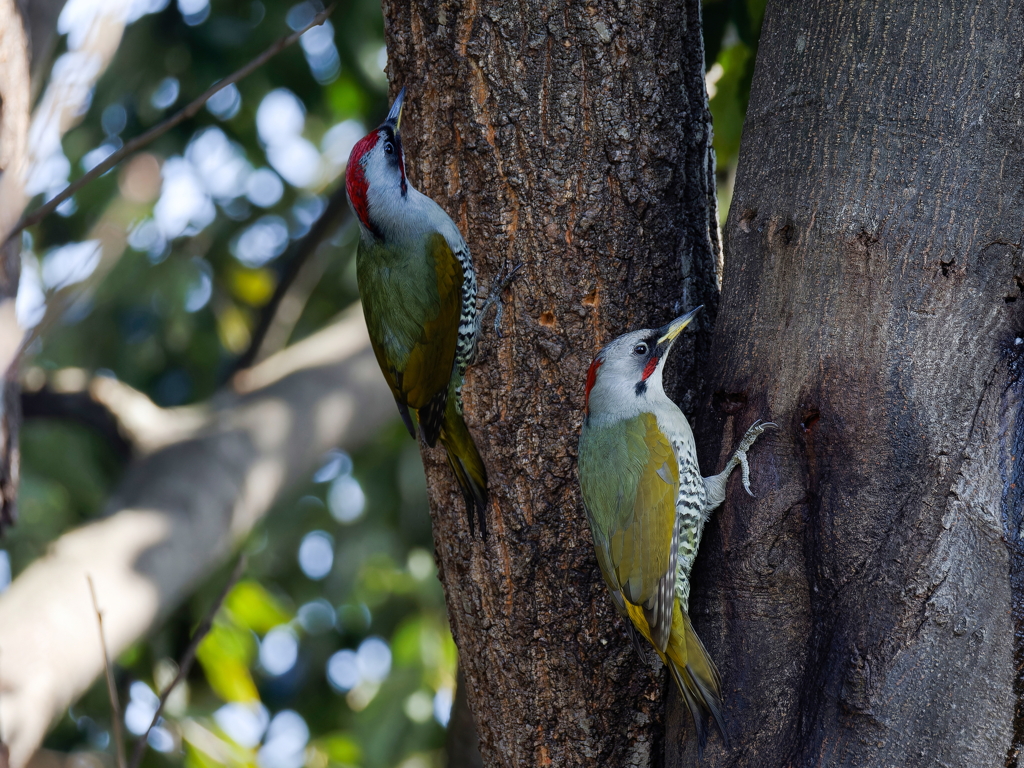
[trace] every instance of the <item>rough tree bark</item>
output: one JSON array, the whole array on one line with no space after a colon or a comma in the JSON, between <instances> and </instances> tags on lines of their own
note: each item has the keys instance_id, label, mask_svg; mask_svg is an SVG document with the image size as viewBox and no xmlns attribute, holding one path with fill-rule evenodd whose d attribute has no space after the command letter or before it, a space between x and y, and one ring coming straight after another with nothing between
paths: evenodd
<instances>
[{"instance_id":1,"label":"rough tree bark","mask_svg":"<svg viewBox=\"0 0 1024 768\"><path fill-rule=\"evenodd\" d=\"M586 369L601 344L630 329L664 323L683 310L705 303L704 328L714 319L717 243L698 0L596 2L385 1L391 85L410 89L402 128L411 179L446 208L466 235L486 288L505 260L527 265L511 290L500 342L490 331L465 389L466 411L490 473L489 539L471 538L462 504L440 452L425 453L439 567L486 765L649 765L662 753L664 673L638 662L601 581L577 490L575 459ZM696 353L692 336L676 355L678 388L689 404L701 381L697 361L708 352L699 335Z\"/></svg>"},{"instance_id":2,"label":"rough tree bark","mask_svg":"<svg viewBox=\"0 0 1024 768\"><path fill-rule=\"evenodd\" d=\"M727 234L724 289L698 443L706 448L723 428L736 436L752 418L768 415L781 424L778 443L753 466L758 499L727 506L708 530L698 566L695 602L710 649L721 667L735 749L710 751L707 766L1017 766L1024 732L1020 663L1024 655L1024 469L1022 263L1024 148L1024 4L1015 0L891 2L794 0L768 3Z\"/></svg>"}]
</instances>

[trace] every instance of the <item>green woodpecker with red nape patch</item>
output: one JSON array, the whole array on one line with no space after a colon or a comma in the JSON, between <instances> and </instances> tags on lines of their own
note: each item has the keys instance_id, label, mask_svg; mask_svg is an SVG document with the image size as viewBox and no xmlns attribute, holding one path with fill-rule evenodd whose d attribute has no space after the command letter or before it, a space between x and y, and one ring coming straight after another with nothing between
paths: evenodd
<instances>
[{"instance_id":1,"label":"green woodpecker with red nape patch","mask_svg":"<svg viewBox=\"0 0 1024 768\"><path fill-rule=\"evenodd\" d=\"M351 152L346 171L346 192L362 232L357 254L358 287L374 353L410 434L415 438L414 413L424 440L432 448L439 439L465 498L471 531L478 520L482 534L486 534L485 511L488 497L486 469L462 415L461 389L464 373L475 357L483 316L515 274L515 269L504 276L478 312L476 275L468 246L453 221L434 201L417 191L407 180L400 129L405 89L401 90L383 124L359 141Z\"/></svg>"},{"instance_id":2,"label":"green woodpecker with red nape patch","mask_svg":"<svg viewBox=\"0 0 1024 768\"><path fill-rule=\"evenodd\" d=\"M712 511L724 501L727 480L734 467L741 466L744 486L749 494L749 468L745 452L771 423L754 423L721 473L704 479L700 474L692 431L683 413L664 393L662 377L665 360L676 338L698 312L701 306L660 329L636 331L619 337L603 348L592 362L586 379L586 412L579 443L578 470L583 499L593 535L598 562L618 612L629 621L629 633L643 656L636 632L652 644L669 669L692 715L701 754L707 739L707 718L710 714L725 739L719 672L695 633L688 615L689 578L704 526Z\"/></svg>"}]
</instances>

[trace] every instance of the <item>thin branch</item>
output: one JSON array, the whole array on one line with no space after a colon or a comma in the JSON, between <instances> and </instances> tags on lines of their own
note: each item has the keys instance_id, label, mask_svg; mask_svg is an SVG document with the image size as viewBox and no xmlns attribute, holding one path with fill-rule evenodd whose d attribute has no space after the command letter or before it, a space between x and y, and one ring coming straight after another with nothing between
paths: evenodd
<instances>
[{"instance_id":1,"label":"thin branch","mask_svg":"<svg viewBox=\"0 0 1024 768\"><path fill-rule=\"evenodd\" d=\"M248 347L232 366L227 377L258 362L260 358L266 356L267 351L262 349L268 333L274 324L279 312L282 302L301 272L303 266L323 241L346 221L347 200L344 183L340 185L330 197L322 214L313 224L309 232L297 242L280 277L272 297L263 310Z\"/></svg>"},{"instance_id":2,"label":"thin branch","mask_svg":"<svg viewBox=\"0 0 1024 768\"><path fill-rule=\"evenodd\" d=\"M112 713L112 728L116 751L118 768L126 768L126 758L122 727L121 713L113 670L108 652L103 623L103 616L100 610L93 582L91 576L86 575L94 609L98 623L101 646Z\"/></svg>"},{"instance_id":3,"label":"thin branch","mask_svg":"<svg viewBox=\"0 0 1024 768\"><path fill-rule=\"evenodd\" d=\"M113 153L50 200L22 218L9 235L5 243L28 227L37 223L54 211L58 206L84 186L108 171L130 155L136 152L182 122L196 115L211 97L227 86L243 79L286 48L293 44L308 30L323 23L334 10L335 4L331 5L317 15L307 26L279 39L253 60L227 77L219 81L181 110L169 118L128 142L119 150Z\"/></svg>"},{"instance_id":4,"label":"thin branch","mask_svg":"<svg viewBox=\"0 0 1024 768\"><path fill-rule=\"evenodd\" d=\"M186 679L194 662L199 644L210 630L215 617L231 589L241 577L247 565L247 559L243 553L239 559L229 578L221 592L212 604L194 633L181 659L176 676L160 695L159 705L146 731L136 742L133 751L130 768L139 768L144 755L150 732L158 723L170 694L182 680Z\"/></svg>"}]
</instances>

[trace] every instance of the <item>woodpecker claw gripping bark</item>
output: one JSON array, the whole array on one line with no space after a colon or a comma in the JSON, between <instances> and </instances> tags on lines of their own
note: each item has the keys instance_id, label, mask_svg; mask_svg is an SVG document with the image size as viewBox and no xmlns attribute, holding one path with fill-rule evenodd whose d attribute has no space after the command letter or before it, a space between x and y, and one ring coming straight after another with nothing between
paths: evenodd
<instances>
[{"instance_id":1,"label":"woodpecker claw gripping bark","mask_svg":"<svg viewBox=\"0 0 1024 768\"><path fill-rule=\"evenodd\" d=\"M503 338L500 328L504 310L504 303L501 299L502 294L515 278L520 269L524 266L521 262L510 268L507 259L499 276L496 280L494 286L488 295L479 313L480 323L491 305L496 306L494 325L494 331L498 339Z\"/></svg>"},{"instance_id":2,"label":"woodpecker claw gripping bark","mask_svg":"<svg viewBox=\"0 0 1024 768\"><path fill-rule=\"evenodd\" d=\"M384 123L359 141L352 150L346 171L346 191L362 232L356 257L359 292L373 350L405 424L414 437L417 423L423 439L431 448L440 440L465 500L471 534L479 524L481 534L486 536L487 472L463 416L461 389L465 372L475 356L484 312L497 299L489 298L478 312L476 275L468 247L456 225L437 203L414 189L407 179L401 129L405 90L398 95ZM498 296L514 272L496 284Z\"/></svg>"},{"instance_id":3,"label":"woodpecker claw gripping bark","mask_svg":"<svg viewBox=\"0 0 1024 768\"><path fill-rule=\"evenodd\" d=\"M704 526L712 511L724 500L727 480L735 466L741 467L744 488L750 493L747 453L759 436L774 423L757 422L749 428L722 473L705 478L700 474L692 432L682 411L665 395L662 382L663 364L675 340L701 307L659 329L636 331L617 338L598 353L587 372L585 416L579 443L579 477L584 504L593 535L598 562L616 608L630 623L631 637L644 636L667 665L692 715L701 754L707 740L709 715L728 744L722 710L721 680L717 668L695 633L688 614L689 578Z\"/></svg>"}]
</instances>

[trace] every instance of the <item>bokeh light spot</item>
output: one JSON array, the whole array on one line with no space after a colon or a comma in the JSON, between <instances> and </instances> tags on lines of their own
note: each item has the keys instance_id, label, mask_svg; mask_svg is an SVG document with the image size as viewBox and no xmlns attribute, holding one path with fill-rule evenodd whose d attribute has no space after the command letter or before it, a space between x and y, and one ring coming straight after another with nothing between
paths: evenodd
<instances>
[{"instance_id":1,"label":"bokeh light spot","mask_svg":"<svg viewBox=\"0 0 1024 768\"><path fill-rule=\"evenodd\" d=\"M434 711L432 698L426 691L418 690L407 697L404 706L404 710L409 719L417 723L426 723L432 716Z\"/></svg>"},{"instance_id":2,"label":"bokeh light spot","mask_svg":"<svg viewBox=\"0 0 1024 768\"><path fill-rule=\"evenodd\" d=\"M250 174L246 184L246 196L252 204L265 208L275 205L282 197L284 190L284 185L279 176L272 170L268 168L260 168Z\"/></svg>"},{"instance_id":3,"label":"bokeh light spot","mask_svg":"<svg viewBox=\"0 0 1024 768\"><path fill-rule=\"evenodd\" d=\"M213 95L206 103L206 108L220 120L229 120L239 113L242 103L241 93L235 84L231 83Z\"/></svg>"},{"instance_id":4,"label":"bokeh light spot","mask_svg":"<svg viewBox=\"0 0 1024 768\"><path fill-rule=\"evenodd\" d=\"M119 103L114 103L107 106L103 111L101 118L101 125L105 133L109 136L115 136L121 133L127 125L127 113L123 105Z\"/></svg>"},{"instance_id":5,"label":"bokeh light spot","mask_svg":"<svg viewBox=\"0 0 1024 768\"><path fill-rule=\"evenodd\" d=\"M193 313L203 308L211 299L213 290L212 267L203 259L196 258L191 261L196 269L196 275L186 292L184 307L186 312Z\"/></svg>"},{"instance_id":6,"label":"bokeh light spot","mask_svg":"<svg viewBox=\"0 0 1024 768\"><path fill-rule=\"evenodd\" d=\"M6 550L0 550L0 592L5 591L9 586L11 582L12 576L9 554Z\"/></svg>"},{"instance_id":7,"label":"bokeh light spot","mask_svg":"<svg viewBox=\"0 0 1024 768\"><path fill-rule=\"evenodd\" d=\"M332 515L339 523L353 523L363 515L366 501L365 494L359 482L350 475L341 475L334 480L328 492L327 501Z\"/></svg>"},{"instance_id":8,"label":"bokeh light spot","mask_svg":"<svg viewBox=\"0 0 1024 768\"><path fill-rule=\"evenodd\" d=\"M232 702L224 705L214 712L213 717L215 722L222 731L237 744L243 747L252 748L259 744L269 723L269 714L265 706L260 701L246 703Z\"/></svg>"},{"instance_id":9,"label":"bokeh light spot","mask_svg":"<svg viewBox=\"0 0 1024 768\"><path fill-rule=\"evenodd\" d=\"M256 125L260 139L268 146L285 141L302 133L305 121L305 109L301 101L290 90L280 88L271 91L264 96L257 110Z\"/></svg>"},{"instance_id":10,"label":"bokeh light spot","mask_svg":"<svg viewBox=\"0 0 1024 768\"><path fill-rule=\"evenodd\" d=\"M352 460L346 452L339 449L331 449L325 456L321 465L313 475L313 482L318 483L328 482L343 474L350 474L352 470L353 466Z\"/></svg>"},{"instance_id":11,"label":"bokeh light spot","mask_svg":"<svg viewBox=\"0 0 1024 768\"><path fill-rule=\"evenodd\" d=\"M43 284L50 290L56 290L87 279L99 265L101 254L101 245L99 240L91 240L83 242L67 244L53 249L47 253L42 262L41 275Z\"/></svg>"},{"instance_id":12,"label":"bokeh light spot","mask_svg":"<svg viewBox=\"0 0 1024 768\"><path fill-rule=\"evenodd\" d=\"M326 599L318 598L301 606L298 611L298 619L303 629L311 635L323 634L333 628L336 623L336 614L332 605Z\"/></svg>"},{"instance_id":13,"label":"bokeh light spot","mask_svg":"<svg viewBox=\"0 0 1024 768\"><path fill-rule=\"evenodd\" d=\"M360 675L356 652L349 649L344 649L333 654L328 660L326 670L328 682L338 691L344 693L355 687L360 682Z\"/></svg>"},{"instance_id":14,"label":"bokeh light spot","mask_svg":"<svg viewBox=\"0 0 1024 768\"><path fill-rule=\"evenodd\" d=\"M386 641L379 637L372 636L367 638L360 644L357 654L357 664L361 679L374 683L379 683L386 679L390 671L392 658L391 651Z\"/></svg>"},{"instance_id":15,"label":"bokeh light spot","mask_svg":"<svg viewBox=\"0 0 1024 768\"><path fill-rule=\"evenodd\" d=\"M407 567L411 575L419 581L423 581L429 578L435 574L435 564L433 556L425 550L420 548L415 548L409 552L407 560Z\"/></svg>"},{"instance_id":16,"label":"bokeh light spot","mask_svg":"<svg viewBox=\"0 0 1024 768\"><path fill-rule=\"evenodd\" d=\"M280 676L291 670L298 658L298 641L293 631L286 624L270 630L264 637L259 650L259 656L260 664L267 673L273 676Z\"/></svg>"},{"instance_id":17,"label":"bokeh light spot","mask_svg":"<svg viewBox=\"0 0 1024 768\"><path fill-rule=\"evenodd\" d=\"M437 722L443 727L447 727L450 719L453 702L453 691L449 688L441 688L435 694L433 703L434 717Z\"/></svg>"},{"instance_id":18,"label":"bokeh light spot","mask_svg":"<svg viewBox=\"0 0 1024 768\"><path fill-rule=\"evenodd\" d=\"M155 750L162 753L170 753L175 749L176 743L174 736L164 727L157 725L149 732L147 740L149 745Z\"/></svg>"},{"instance_id":19,"label":"bokeh light spot","mask_svg":"<svg viewBox=\"0 0 1024 768\"><path fill-rule=\"evenodd\" d=\"M195 26L201 23L207 19L210 13L210 5L209 0L178 0L177 5L185 23L190 26Z\"/></svg>"},{"instance_id":20,"label":"bokeh light spot","mask_svg":"<svg viewBox=\"0 0 1024 768\"><path fill-rule=\"evenodd\" d=\"M240 233L231 243L229 247L232 254L246 267L261 267L284 252L289 240L287 223L280 216L269 215L261 218Z\"/></svg>"},{"instance_id":21,"label":"bokeh light spot","mask_svg":"<svg viewBox=\"0 0 1024 768\"><path fill-rule=\"evenodd\" d=\"M180 83L175 77L166 77L158 84L151 97L151 104L154 108L162 110L171 106L177 101L180 91Z\"/></svg>"},{"instance_id":22,"label":"bokeh light spot","mask_svg":"<svg viewBox=\"0 0 1024 768\"><path fill-rule=\"evenodd\" d=\"M259 768L301 768L305 762L305 749L309 739L309 729L304 719L298 713L291 710L283 710L274 717L268 728L265 742L258 752L256 761Z\"/></svg>"},{"instance_id":23,"label":"bokeh light spot","mask_svg":"<svg viewBox=\"0 0 1024 768\"><path fill-rule=\"evenodd\" d=\"M146 683L139 681L134 681L129 688L129 702L124 714L125 727L132 733L136 735L141 735L145 733L151 723L159 705L159 698Z\"/></svg>"},{"instance_id":24,"label":"bokeh light spot","mask_svg":"<svg viewBox=\"0 0 1024 768\"><path fill-rule=\"evenodd\" d=\"M321 580L329 574L333 566L334 554L334 545L333 538L326 532L317 530L309 533L304 536L298 550L298 560L301 568L307 577L313 580Z\"/></svg>"}]
</instances>

